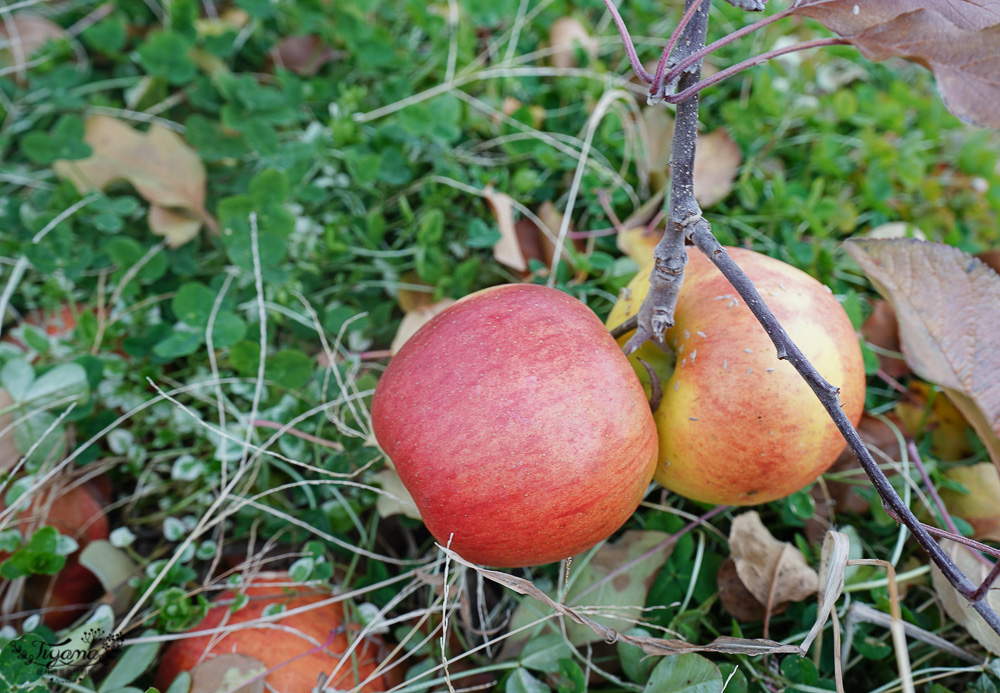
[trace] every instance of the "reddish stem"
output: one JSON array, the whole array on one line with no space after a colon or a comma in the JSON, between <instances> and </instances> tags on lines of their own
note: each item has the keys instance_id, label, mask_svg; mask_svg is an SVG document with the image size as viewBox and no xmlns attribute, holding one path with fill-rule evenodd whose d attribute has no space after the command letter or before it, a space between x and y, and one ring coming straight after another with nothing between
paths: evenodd
<instances>
[{"instance_id":1,"label":"reddish stem","mask_svg":"<svg viewBox=\"0 0 1000 693\"><path fill-rule=\"evenodd\" d=\"M675 104L684 101L698 93L704 89L746 69L759 65L771 59L785 54L818 47L850 44L848 40L836 37L830 37L800 43L767 52L755 57L744 61L721 71L674 95L662 96L665 102Z\"/></svg>"},{"instance_id":2,"label":"reddish stem","mask_svg":"<svg viewBox=\"0 0 1000 693\"><path fill-rule=\"evenodd\" d=\"M653 77L649 92L651 100L663 97L664 85L670 83L679 76L680 71L673 69L668 80L666 76L666 68L676 43L696 11L704 4L704 0L700 0L689 6L675 28L662 53L657 65L656 71ZM698 59L690 57L680 62L690 65Z\"/></svg>"},{"instance_id":3,"label":"reddish stem","mask_svg":"<svg viewBox=\"0 0 1000 693\"><path fill-rule=\"evenodd\" d=\"M611 14L621 38L629 61L633 70L638 78L642 81L648 84L652 81L652 77L644 68L639 59L632 40L623 19L615 6L611 0L604 0L605 5Z\"/></svg>"}]
</instances>

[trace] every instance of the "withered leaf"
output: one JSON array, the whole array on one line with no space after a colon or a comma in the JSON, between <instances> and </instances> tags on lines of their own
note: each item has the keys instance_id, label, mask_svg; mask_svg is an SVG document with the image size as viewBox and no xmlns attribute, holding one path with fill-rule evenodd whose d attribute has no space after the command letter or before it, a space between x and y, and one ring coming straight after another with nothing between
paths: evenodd
<instances>
[{"instance_id":1,"label":"withered leaf","mask_svg":"<svg viewBox=\"0 0 1000 693\"><path fill-rule=\"evenodd\" d=\"M726 612L742 623L764 620L766 613L765 607L746 587L737 574L735 564L732 558L727 558L720 564L716 577L719 599Z\"/></svg>"},{"instance_id":2,"label":"withered leaf","mask_svg":"<svg viewBox=\"0 0 1000 693\"><path fill-rule=\"evenodd\" d=\"M742 157L739 147L725 130L719 129L707 134L699 135L697 139L697 146L694 164L694 194L697 201L704 209L722 201L732 189L737 171L742 162Z\"/></svg>"},{"instance_id":3,"label":"withered leaf","mask_svg":"<svg viewBox=\"0 0 1000 693\"><path fill-rule=\"evenodd\" d=\"M764 525L756 511L748 511L734 518L729 537L730 550L740 579L750 592L763 604L771 603L776 605L791 601L800 601L816 594L818 583L818 575L806 562L801 552L789 543L777 541Z\"/></svg>"},{"instance_id":4,"label":"withered leaf","mask_svg":"<svg viewBox=\"0 0 1000 693\"><path fill-rule=\"evenodd\" d=\"M483 568L467 561L454 552L442 546L437 545L451 560L474 570L485 578L519 594L530 596L574 622L586 626L607 642L624 642L635 645L648 654L658 655L677 654L689 652L711 652L725 654L743 654L748 656L790 653L803 654L801 649L793 645L787 645L764 639L744 639L728 637L720 637L705 645L698 645L679 640L628 635L600 624L577 610L552 599L528 580L502 572Z\"/></svg>"},{"instance_id":5,"label":"withered leaf","mask_svg":"<svg viewBox=\"0 0 1000 693\"><path fill-rule=\"evenodd\" d=\"M309 76L315 75L322 66L335 59L336 55L332 48L315 35L299 35L295 36L287 36L272 48L271 55L276 64L280 65L300 75Z\"/></svg>"},{"instance_id":6,"label":"withered leaf","mask_svg":"<svg viewBox=\"0 0 1000 693\"><path fill-rule=\"evenodd\" d=\"M845 246L883 296L893 304L899 324L902 351L909 367L922 378L941 386L981 437L995 463L1000 467L1000 328L996 318L1000 297L1000 276L979 260L951 246L905 239L888 241L850 240Z\"/></svg>"},{"instance_id":7,"label":"withered leaf","mask_svg":"<svg viewBox=\"0 0 1000 693\"><path fill-rule=\"evenodd\" d=\"M995 655L1000 655L1000 637L957 591L944 576L936 564L931 563L932 583L948 615L967 630L982 646ZM990 570L989 566L978 559L971 550L953 541L943 539L939 541L941 547L963 573L977 586L983 582ZM995 584L988 594L987 600L994 611L1000 612L1000 591Z\"/></svg>"},{"instance_id":8,"label":"withered leaf","mask_svg":"<svg viewBox=\"0 0 1000 693\"><path fill-rule=\"evenodd\" d=\"M985 127L1000 128L1000 52L995 49L1000 42L1000 9L996 3L976 3L967 1L926 3L913 0L802 0L794 7L797 13L812 17L853 44L870 60L878 61L901 56L932 70L945 103L950 111L965 121Z\"/></svg>"},{"instance_id":9,"label":"withered leaf","mask_svg":"<svg viewBox=\"0 0 1000 693\"><path fill-rule=\"evenodd\" d=\"M152 231L166 238L170 247L177 247L191 240L203 224L215 230L218 226L205 207L205 168L197 153L176 133L155 124L144 134L120 120L105 115L94 115L87 120L84 139L92 148L92 155L80 161L56 161L53 168L60 177L71 181L81 193L104 189L114 181L127 180L150 204L148 221Z\"/></svg>"},{"instance_id":10,"label":"withered leaf","mask_svg":"<svg viewBox=\"0 0 1000 693\"><path fill-rule=\"evenodd\" d=\"M43 46L47 41L68 38L68 34L58 25L43 16L28 12L20 12L12 14L5 15L0 23L0 36L3 40L0 44L0 64L14 65L20 74L27 68L27 64L35 52Z\"/></svg>"},{"instance_id":11,"label":"withered leaf","mask_svg":"<svg viewBox=\"0 0 1000 693\"><path fill-rule=\"evenodd\" d=\"M192 679L190 693L227 693L238 690L242 693L263 693L265 689L264 679L261 675L266 671L266 667L258 660L247 655L235 653L226 653L202 662L191 670Z\"/></svg>"},{"instance_id":12,"label":"withered leaf","mask_svg":"<svg viewBox=\"0 0 1000 693\"><path fill-rule=\"evenodd\" d=\"M494 258L499 262L521 273L527 270L527 262L523 254L518 240L513 213L513 200L509 195L495 191L491 183L483 191L483 195L489 204L496 218L501 237L493 247Z\"/></svg>"},{"instance_id":13,"label":"withered leaf","mask_svg":"<svg viewBox=\"0 0 1000 693\"><path fill-rule=\"evenodd\" d=\"M945 477L961 484L969 491L964 493L948 488L941 489L940 495L950 513L967 521L974 527L974 539L1000 541L1000 475L995 467L987 462L973 465L948 469L945 473Z\"/></svg>"},{"instance_id":14,"label":"withered leaf","mask_svg":"<svg viewBox=\"0 0 1000 693\"><path fill-rule=\"evenodd\" d=\"M390 351L394 355L400 350L407 340L411 337L425 324L436 315L455 303L455 299L445 298L433 304L419 307L406 313L391 344Z\"/></svg>"}]
</instances>

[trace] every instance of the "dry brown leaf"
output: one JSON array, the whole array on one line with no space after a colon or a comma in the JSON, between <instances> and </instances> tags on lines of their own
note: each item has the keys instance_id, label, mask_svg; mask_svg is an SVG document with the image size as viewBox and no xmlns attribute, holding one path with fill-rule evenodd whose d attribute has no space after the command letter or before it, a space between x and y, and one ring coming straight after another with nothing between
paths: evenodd
<instances>
[{"instance_id":1,"label":"dry brown leaf","mask_svg":"<svg viewBox=\"0 0 1000 693\"><path fill-rule=\"evenodd\" d=\"M400 350L405 342L433 317L455 303L455 299L445 298L436 303L416 309L405 314L390 347L390 351L394 355Z\"/></svg>"},{"instance_id":2,"label":"dry brown leaf","mask_svg":"<svg viewBox=\"0 0 1000 693\"><path fill-rule=\"evenodd\" d=\"M494 258L499 262L521 273L527 270L527 263L519 245L514 220L512 199L508 194L496 192L491 183L483 190L483 194L490 206L496 218L501 237L493 247Z\"/></svg>"},{"instance_id":3,"label":"dry brown leaf","mask_svg":"<svg viewBox=\"0 0 1000 693\"><path fill-rule=\"evenodd\" d=\"M885 23L902 14L927 8L939 12L951 23L960 28L972 31L984 29L1000 23L1000 6L995 2L961 0L957 1L939 0L932 2L925 0L798 0L795 6L795 12L817 19L829 29L841 35L855 34L873 26Z\"/></svg>"},{"instance_id":4,"label":"dry brown leaf","mask_svg":"<svg viewBox=\"0 0 1000 693\"><path fill-rule=\"evenodd\" d=\"M806 562L801 552L791 544L776 540L762 522L757 511L748 511L737 516L733 521L729 537L730 550L740 579L751 593L763 604L771 603L777 605L790 601L800 601L816 594L818 583L818 575Z\"/></svg>"},{"instance_id":5,"label":"dry brown leaf","mask_svg":"<svg viewBox=\"0 0 1000 693\"><path fill-rule=\"evenodd\" d=\"M951 468L945 472L945 477L961 484L968 490L967 495L948 488L941 489L940 495L950 513L969 522L974 528L973 539L1000 541L1000 475L995 467L987 462L968 466Z\"/></svg>"},{"instance_id":6,"label":"dry brown leaf","mask_svg":"<svg viewBox=\"0 0 1000 693\"><path fill-rule=\"evenodd\" d=\"M627 635L605 626L564 604L556 602L529 581L503 572L486 569L465 560L452 551L438 544L440 549L454 562L472 569L484 577L519 594L530 596L572 621L590 628L602 639L611 643L621 641L637 646L648 654L657 655L677 654L691 652L711 652L725 654L743 654L748 656L789 653L803 654L800 648L762 639L743 639L727 637L718 637L709 644L701 646L677 640Z\"/></svg>"},{"instance_id":7,"label":"dry brown leaf","mask_svg":"<svg viewBox=\"0 0 1000 693\"><path fill-rule=\"evenodd\" d=\"M762 621L767 613L764 606L746 587L740 579L732 558L726 558L720 565L716 575L718 593L720 602L725 611L738 621L745 623L749 622Z\"/></svg>"},{"instance_id":8,"label":"dry brown leaf","mask_svg":"<svg viewBox=\"0 0 1000 693\"><path fill-rule=\"evenodd\" d=\"M995 655L1000 655L1000 637L957 591L944 576L936 564L931 563L932 584L949 616L968 631L982 646ZM941 547L963 573L977 586L987 577L990 569L988 565L980 560L967 548L953 541L943 539L939 541ZM1000 612L1000 589L995 585L989 592L987 600L994 611Z\"/></svg>"},{"instance_id":9,"label":"dry brown leaf","mask_svg":"<svg viewBox=\"0 0 1000 693\"><path fill-rule=\"evenodd\" d=\"M659 191L665 188L669 173L671 149L674 126L674 118L669 111L661 106L653 106L643 109L639 132L645 136L644 149L647 168L650 174L650 183L652 191Z\"/></svg>"},{"instance_id":10,"label":"dry brown leaf","mask_svg":"<svg viewBox=\"0 0 1000 693\"><path fill-rule=\"evenodd\" d=\"M698 135L694 165L694 194L697 202L704 208L710 207L724 199L732 189L737 171L742 162L742 156L739 148L726 131L719 129L707 134Z\"/></svg>"},{"instance_id":11,"label":"dry brown leaf","mask_svg":"<svg viewBox=\"0 0 1000 693\"><path fill-rule=\"evenodd\" d=\"M996 3L950 2L943 0L933 3L905 0L802 0L795 7L795 12L814 18L855 45L869 60L879 61L894 57L902 57L916 62L933 71L944 102L950 111L963 120L985 127L1000 128L1000 51L995 49L1000 43L1000 10Z\"/></svg>"},{"instance_id":12,"label":"dry brown leaf","mask_svg":"<svg viewBox=\"0 0 1000 693\"><path fill-rule=\"evenodd\" d=\"M286 68L297 74L307 76L315 75L322 66L335 59L336 55L332 48L316 36L312 35L301 35L297 36L289 36L281 40L271 51L272 58L276 64Z\"/></svg>"},{"instance_id":13,"label":"dry brown leaf","mask_svg":"<svg viewBox=\"0 0 1000 693\"><path fill-rule=\"evenodd\" d=\"M1000 275L972 256L948 245L908 240L882 241L853 240L846 243L848 251L859 264L882 295L893 304L899 322L901 347L909 367L922 378L941 386L983 440L995 464L1000 468L1000 324L996 319L1000 298Z\"/></svg>"},{"instance_id":14,"label":"dry brown leaf","mask_svg":"<svg viewBox=\"0 0 1000 693\"><path fill-rule=\"evenodd\" d=\"M0 415L0 462L0 473L8 471L16 465L21 456L14 442L13 422L14 418L12 411ZM4 410L13 405L13 400L5 389L0 389L0 410Z\"/></svg>"},{"instance_id":15,"label":"dry brown leaf","mask_svg":"<svg viewBox=\"0 0 1000 693\"><path fill-rule=\"evenodd\" d=\"M203 223L215 231L216 223L205 208L205 168L196 152L176 133L154 124L147 133L143 133L112 117L95 114L87 120L84 140L92 147L92 155L86 159L74 161L57 161L53 167L60 177L71 181L81 193L104 189L114 181L127 180L150 203L149 222L151 230L165 237L171 247L177 247L192 239Z\"/></svg>"},{"instance_id":16,"label":"dry brown leaf","mask_svg":"<svg viewBox=\"0 0 1000 693\"><path fill-rule=\"evenodd\" d=\"M551 24L549 34L549 43L553 50L549 60L554 67L563 68L577 67L576 45L580 45L592 61L597 57L600 44L598 39L592 37L580 21L571 17L561 17Z\"/></svg>"},{"instance_id":17,"label":"dry brown leaf","mask_svg":"<svg viewBox=\"0 0 1000 693\"><path fill-rule=\"evenodd\" d=\"M50 40L68 39L68 34L59 26L43 16L27 12L5 14L0 24L0 36L4 45L0 50L0 64L15 66L18 73L22 74L33 54Z\"/></svg>"},{"instance_id":18,"label":"dry brown leaf","mask_svg":"<svg viewBox=\"0 0 1000 693\"><path fill-rule=\"evenodd\" d=\"M908 395L897 403L894 413L911 432L920 429L922 433L929 433L931 441L930 450L934 457L941 460L950 461L960 460L974 453L968 434L969 425L960 411L948 398L935 391L933 386L915 379L910 379Z\"/></svg>"},{"instance_id":19,"label":"dry brown leaf","mask_svg":"<svg viewBox=\"0 0 1000 693\"><path fill-rule=\"evenodd\" d=\"M617 235L616 243L619 250L636 261L640 268L644 267L653 260L653 251L663 234L663 228L658 224L652 229L648 228L650 223L662 208L667 188L662 188L626 219L622 223L622 228Z\"/></svg>"},{"instance_id":20,"label":"dry brown leaf","mask_svg":"<svg viewBox=\"0 0 1000 693\"><path fill-rule=\"evenodd\" d=\"M228 653L206 660L191 670L192 680L189 693L231 693L237 691L241 693L264 693L265 687L262 675L267 669L260 661L247 655L235 653ZM253 683L246 683L254 679Z\"/></svg>"}]
</instances>

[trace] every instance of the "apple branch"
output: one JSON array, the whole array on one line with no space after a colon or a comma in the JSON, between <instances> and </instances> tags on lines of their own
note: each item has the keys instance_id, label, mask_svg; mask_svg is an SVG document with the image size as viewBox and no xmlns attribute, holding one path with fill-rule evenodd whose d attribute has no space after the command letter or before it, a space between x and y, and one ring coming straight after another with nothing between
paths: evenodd
<instances>
[{"instance_id":1,"label":"apple branch","mask_svg":"<svg viewBox=\"0 0 1000 693\"><path fill-rule=\"evenodd\" d=\"M672 144L671 187L667 206L668 218L664 236L654 250L654 266L650 278L650 290L637 315L636 332L623 349L629 355L650 338L662 342L664 330L673 324L673 315L686 261L684 238L689 238L724 275L743 299L774 343L779 358L789 361L814 392L856 455L890 515L905 525L953 587L968 600L973 608L993 630L1000 634L1000 618L985 599L989 586L1000 572L996 566L982 585L976 585L957 567L902 500L876 462L841 407L839 389L825 380L791 339L762 299L752 282L730 257L715 238L694 197L693 174L698 124L698 96L701 62L695 57L688 69L681 73L677 93L671 100L678 100ZM705 48L709 4L698 0L685 0L686 12L699 5L679 40L677 64L690 60Z\"/></svg>"},{"instance_id":2,"label":"apple branch","mask_svg":"<svg viewBox=\"0 0 1000 693\"><path fill-rule=\"evenodd\" d=\"M667 208L667 222L664 234L654 249L649 294L639 310L637 329L624 348L626 354L632 353L650 338L661 344L667 328L673 325L676 302L683 280L687 257L684 246L685 232L690 220L701 218L701 210L694 198L693 189L693 176L698 126L699 98L695 96L677 105L672 143L672 170L670 194L665 201ZM686 0L686 14L690 19L678 41L677 59L682 60L705 45L710 5L702 0ZM701 74L701 60L696 60L679 77L678 88L682 90L698 84Z\"/></svg>"}]
</instances>

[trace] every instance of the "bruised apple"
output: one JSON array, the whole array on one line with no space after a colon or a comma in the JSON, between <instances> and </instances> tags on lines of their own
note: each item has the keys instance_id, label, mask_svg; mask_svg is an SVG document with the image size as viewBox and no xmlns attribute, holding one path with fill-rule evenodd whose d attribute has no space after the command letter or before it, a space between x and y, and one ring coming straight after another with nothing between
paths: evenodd
<instances>
[{"instance_id":1,"label":"bruised apple","mask_svg":"<svg viewBox=\"0 0 1000 693\"><path fill-rule=\"evenodd\" d=\"M469 561L500 567L522 567L562 560L592 547L617 530L636 509L653 475L657 446L655 426L642 387L627 360L595 314L580 301L555 289L518 283L490 288L468 296L432 319L404 344L379 381L372 404L372 421L378 442L392 461L433 536Z\"/></svg>"},{"instance_id":2,"label":"bruised apple","mask_svg":"<svg viewBox=\"0 0 1000 693\"><path fill-rule=\"evenodd\" d=\"M189 637L175 641L167 648L157 670L155 686L164 692L181 672L190 671L202 662L224 654L236 653L254 658L270 671L265 680L268 689L282 693L299 693L312 691L323 677L325 689L344 691L359 689L365 693L387 690L397 683L394 672L376 672L381 660L383 643L375 638L365 638L346 654L361 626L346 622L341 602L330 602L330 594L295 584L285 572L260 573L241 591L248 596L248 603L234 613L230 613L230 605L237 595L231 591L223 592ZM268 606L281 606L288 615L252 626L246 624L261 618ZM228 631L197 635L197 631L207 631L221 628Z\"/></svg>"},{"instance_id":3,"label":"bruised apple","mask_svg":"<svg viewBox=\"0 0 1000 693\"><path fill-rule=\"evenodd\" d=\"M787 361L779 361L770 338L721 272L699 250L688 248L689 259L675 314L675 324L665 336L675 355L672 372L662 374L663 400L654 415L659 435L659 458L654 479L671 491L700 502L731 505L753 505L779 499L803 488L825 471L845 447L845 441L812 390ZM859 343L848 316L828 288L795 267L753 251L727 247L727 252L751 279L764 300L795 343L828 382L840 388L841 406L855 425L862 415L865 395L865 373ZM617 326L637 312L648 291L650 270L647 266L624 290L607 321L609 326Z\"/></svg>"}]
</instances>

